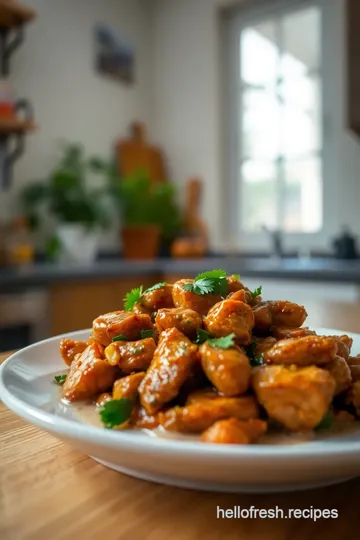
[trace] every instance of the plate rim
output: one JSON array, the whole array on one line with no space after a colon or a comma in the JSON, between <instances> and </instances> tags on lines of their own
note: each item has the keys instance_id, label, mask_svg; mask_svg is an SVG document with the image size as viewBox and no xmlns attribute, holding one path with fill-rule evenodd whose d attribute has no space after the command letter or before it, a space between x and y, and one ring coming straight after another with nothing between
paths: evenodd
<instances>
[{"instance_id":1,"label":"plate rim","mask_svg":"<svg viewBox=\"0 0 360 540\"><path fill-rule=\"evenodd\" d=\"M0 366L0 398L9 409L25 420L42 428L47 431L73 439L78 439L91 444L95 444L113 449L121 449L144 453L151 450L159 454L181 455L182 458L188 457L201 459L205 456L215 460L228 459L257 460L270 459L274 462L286 458L293 461L303 458L309 458L320 460L326 456L345 459L360 453L360 440L348 441L342 441L338 437L334 448L334 440L330 438L325 440L306 442L294 445L234 445L203 443L196 441L181 441L174 439L163 439L145 435L141 436L130 431L116 431L95 426L74 420L62 417L25 402L11 392L8 388L4 380L7 370L11 369L12 364L31 349L36 349L46 343L56 342L60 339L80 336L92 330L86 329L54 336L30 345L10 355ZM333 329L318 327L317 331L342 335L345 331ZM356 336L360 341L360 334L348 331L348 336Z\"/></svg>"}]
</instances>

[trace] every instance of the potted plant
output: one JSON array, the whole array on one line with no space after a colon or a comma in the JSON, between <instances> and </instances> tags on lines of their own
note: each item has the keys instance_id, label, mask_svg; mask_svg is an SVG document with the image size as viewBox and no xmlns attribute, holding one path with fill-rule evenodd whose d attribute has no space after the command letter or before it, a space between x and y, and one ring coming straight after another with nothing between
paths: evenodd
<instances>
[{"instance_id":1,"label":"potted plant","mask_svg":"<svg viewBox=\"0 0 360 540\"><path fill-rule=\"evenodd\" d=\"M21 196L24 211L33 226L40 227L41 207L45 206L46 212L56 219L55 236L48 241L54 253L59 246L64 260L76 262L91 262L96 258L100 230L108 224L102 202L102 196L106 193L105 189L92 189L87 186L87 176L91 169L89 162L85 157L81 145L67 144L64 148L60 161L46 180L32 183L25 187Z\"/></svg>"}]
</instances>

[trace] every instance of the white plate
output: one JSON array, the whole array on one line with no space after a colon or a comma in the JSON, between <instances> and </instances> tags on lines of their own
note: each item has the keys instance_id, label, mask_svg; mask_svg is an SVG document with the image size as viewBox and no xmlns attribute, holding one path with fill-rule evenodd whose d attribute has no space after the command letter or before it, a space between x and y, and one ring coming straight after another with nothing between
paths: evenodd
<instances>
[{"instance_id":1,"label":"white plate","mask_svg":"<svg viewBox=\"0 0 360 540\"><path fill-rule=\"evenodd\" d=\"M240 492L263 492L290 491L332 484L360 475L360 422L358 431L321 440L293 445L280 446L271 444L246 446L205 444L195 441L153 438L144 432L111 431L82 422L59 402L59 388L51 382L55 373L64 372L65 366L59 354L59 342L62 335L38 343L24 349L11 356L3 365L0 371L0 397L9 408L26 420L42 428L107 466L129 475L156 482L190 488L215 491ZM75 339L86 339L89 334L89 330L66 334ZM350 334L354 339L354 352L360 352L360 334ZM343 334L340 330L316 329L319 334Z\"/></svg>"}]
</instances>

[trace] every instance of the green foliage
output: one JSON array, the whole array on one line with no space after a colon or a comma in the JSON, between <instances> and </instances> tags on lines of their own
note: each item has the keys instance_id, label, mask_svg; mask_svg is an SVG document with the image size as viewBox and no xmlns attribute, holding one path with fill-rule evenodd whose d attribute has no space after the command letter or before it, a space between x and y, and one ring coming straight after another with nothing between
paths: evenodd
<instances>
[{"instance_id":1,"label":"green foliage","mask_svg":"<svg viewBox=\"0 0 360 540\"><path fill-rule=\"evenodd\" d=\"M132 311L136 303L140 302L143 292L143 286L141 285L142 286L132 289L130 292L126 293L124 300L124 307L125 311Z\"/></svg>"},{"instance_id":2,"label":"green foliage","mask_svg":"<svg viewBox=\"0 0 360 540\"><path fill-rule=\"evenodd\" d=\"M130 417L134 406L134 402L132 400L125 398L118 400L112 400L105 403L99 412L101 419L105 427L109 429L119 426L125 423Z\"/></svg>"},{"instance_id":3,"label":"green foliage","mask_svg":"<svg viewBox=\"0 0 360 540\"><path fill-rule=\"evenodd\" d=\"M227 274L225 270L217 269L202 273L196 276L193 283L187 283L182 286L184 290L198 295L213 294L217 294L226 295L228 291L228 283L226 279Z\"/></svg>"},{"instance_id":4,"label":"green foliage","mask_svg":"<svg viewBox=\"0 0 360 540\"><path fill-rule=\"evenodd\" d=\"M229 349L235 346L235 335L236 334L232 333L227 336L219 338L216 338L208 339L207 342L210 346L217 348Z\"/></svg>"}]
</instances>

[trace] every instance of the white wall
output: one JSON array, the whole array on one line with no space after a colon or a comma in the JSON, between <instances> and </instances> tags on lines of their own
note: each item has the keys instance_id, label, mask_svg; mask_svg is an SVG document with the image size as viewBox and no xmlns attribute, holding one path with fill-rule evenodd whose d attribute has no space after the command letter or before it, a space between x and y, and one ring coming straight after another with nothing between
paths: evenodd
<instances>
[{"instance_id":1,"label":"white wall","mask_svg":"<svg viewBox=\"0 0 360 540\"><path fill-rule=\"evenodd\" d=\"M224 3L219 0L157 0L154 22L154 59L155 132L159 141L166 150L173 178L181 182L191 175L198 174L204 178L205 190L203 213L210 227L214 247L224 247L224 241L221 237L222 218L226 210L225 193L226 176L223 172L224 160L221 149L223 130L223 112L220 99L221 77L219 56L220 38L218 31L217 8ZM342 224L348 224L360 233L360 213L358 207L360 196L360 150L359 141L346 131L345 97L346 93L345 64L345 33L344 0L325 0L328 23L331 29L329 64L327 70L330 81L326 89L328 150L331 160L325 176L325 210L329 216L325 238L321 237L318 247L324 248L332 235L336 233ZM268 246L268 240L264 237L264 246Z\"/></svg>"},{"instance_id":2,"label":"white wall","mask_svg":"<svg viewBox=\"0 0 360 540\"><path fill-rule=\"evenodd\" d=\"M38 11L38 18L26 28L26 42L13 56L10 79L18 97L27 97L33 104L39 130L26 139L27 148L24 157L15 165L13 191L8 194L0 193L2 213L10 212L14 201L13 192L30 179L42 178L52 166L56 155L58 140L64 138L70 141L81 141L88 152L108 156L115 139L125 134L130 121L140 119L150 123L151 109L150 85L151 81L151 29L149 23L149 2L142 0L30 0L26 3ZM128 87L121 83L99 76L93 68L94 61L92 31L93 25L99 22L109 24L134 45L136 53L136 85Z\"/></svg>"}]
</instances>

